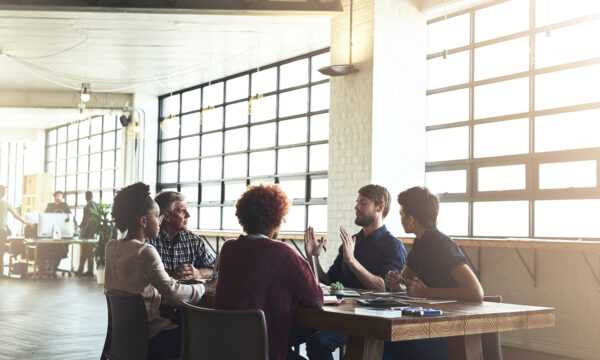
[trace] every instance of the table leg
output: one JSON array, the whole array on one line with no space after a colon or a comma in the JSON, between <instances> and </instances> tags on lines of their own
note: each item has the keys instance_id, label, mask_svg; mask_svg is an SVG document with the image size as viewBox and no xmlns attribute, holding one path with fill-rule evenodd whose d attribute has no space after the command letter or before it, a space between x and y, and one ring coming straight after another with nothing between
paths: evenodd
<instances>
[{"instance_id":1,"label":"table leg","mask_svg":"<svg viewBox=\"0 0 600 360\"><path fill-rule=\"evenodd\" d=\"M345 360L368 360L381 359L383 354L383 349L384 341L380 339L359 337L360 336L353 336L349 335L348 340L346 345L346 349Z\"/></svg>"},{"instance_id":2,"label":"table leg","mask_svg":"<svg viewBox=\"0 0 600 360\"><path fill-rule=\"evenodd\" d=\"M9 278L11 277L12 263L13 245L13 241L11 240L9 240L9 265L8 274ZM3 268L1 271L2 271L3 274ZM4 256L4 254L1 255Z\"/></svg>"},{"instance_id":3,"label":"table leg","mask_svg":"<svg viewBox=\"0 0 600 360\"><path fill-rule=\"evenodd\" d=\"M26 262L25 271L25 278L28 279L29 279L29 267L30 263L29 250L29 246L26 244L24 244L25 248L25 264Z\"/></svg>"},{"instance_id":4,"label":"table leg","mask_svg":"<svg viewBox=\"0 0 600 360\"><path fill-rule=\"evenodd\" d=\"M448 350L448 360L457 360L461 359L469 360L482 359L481 334L473 334L475 335L456 336L447 338Z\"/></svg>"},{"instance_id":5,"label":"table leg","mask_svg":"<svg viewBox=\"0 0 600 360\"><path fill-rule=\"evenodd\" d=\"M34 262L33 277L35 281L37 278L37 270L38 252L38 248L37 244L35 244L34 249Z\"/></svg>"}]
</instances>

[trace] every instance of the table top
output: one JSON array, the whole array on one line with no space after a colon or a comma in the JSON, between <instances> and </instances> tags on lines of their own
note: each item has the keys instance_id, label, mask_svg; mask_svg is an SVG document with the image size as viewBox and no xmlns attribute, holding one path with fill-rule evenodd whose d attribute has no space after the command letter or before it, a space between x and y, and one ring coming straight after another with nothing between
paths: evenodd
<instances>
[{"instance_id":1,"label":"table top","mask_svg":"<svg viewBox=\"0 0 600 360\"><path fill-rule=\"evenodd\" d=\"M24 241L25 243L33 245L38 244L77 244L82 243L80 244L91 243L97 243L97 240L92 239L70 238L72 239L64 238L66 239L55 240L51 238L25 238Z\"/></svg>"},{"instance_id":2,"label":"table top","mask_svg":"<svg viewBox=\"0 0 600 360\"><path fill-rule=\"evenodd\" d=\"M391 341L454 336L547 327L554 326L555 312L553 308L490 302L471 302L461 301L449 303L430 305L414 305L443 310L443 315L437 316L412 316L406 315L396 318L389 318L358 314L354 310L359 306L355 299L345 298L340 305L326 305L322 308L298 308L296 315L296 325L312 328L316 328L359 336L376 338Z\"/></svg>"}]
</instances>

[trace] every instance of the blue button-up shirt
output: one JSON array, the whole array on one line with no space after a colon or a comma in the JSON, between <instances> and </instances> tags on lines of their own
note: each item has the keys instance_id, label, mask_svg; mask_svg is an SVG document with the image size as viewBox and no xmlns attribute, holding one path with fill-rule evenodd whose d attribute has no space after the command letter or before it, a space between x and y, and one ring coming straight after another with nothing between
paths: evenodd
<instances>
[{"instance_id":1,"label":"blue button-up shirt","mask_svg":"<svg viewBox=\"0 0 600 360\"><path fill-rule=\"evenodd\" d=\"M371 273L384 279L388 271L392 270L400 272L403 268L406 260L406 251L402 242L392 235L384 225L365 238L363 230L356 234L356 241L354 255L358 262ZM333 264L328 271L328 275L331 282L340 282L346 287L363 289L368 288L359 281L343 258L343 245L339 247L339 253Z\"/></svg>"},{"instance_id":2,"label":"blue button-up shirt","mask_svg":"<svg viewBox=\"0 0 600 360\"><path fill-rule=\"evenodd\" d=\"M182 230L176 236L174 244L172 247L168 233L161 228L157 238L147 239L147 243L154 246L158 252L164 265L166 271L170 271L175 269L180 265L186 263L191 264L196 268L214 268L215 262L215 257L211 251L207 249L203 241L199 236L188 230Z\"/></svg>"}]
</instances>

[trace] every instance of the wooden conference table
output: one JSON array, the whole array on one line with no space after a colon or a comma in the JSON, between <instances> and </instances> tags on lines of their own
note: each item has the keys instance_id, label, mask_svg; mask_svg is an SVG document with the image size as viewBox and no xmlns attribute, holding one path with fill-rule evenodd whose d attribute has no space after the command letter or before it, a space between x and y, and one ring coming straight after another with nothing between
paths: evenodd
<instances>
[{"instance_id":1,"label":"wooden conference table","mask_svg":"<svg viewBox=\"0 0 600 360\"><path fill-rule=\"evenodd\" d=\"M461 301L450 303L430 305L413 304L417 306L429 307L443 310L443 316L404 316L393 318L357 314L355 309L360 307L354 298L345 298L340 305L326 305L322 308L299 308L296 313L295 325L309 328L326 330L348 334L345 360L367 360L382 359L383 341L395 341L444 337L448 338L449 359L482 359L481 334L495 332L550 327L554 326L555 312L553 308L490 302L469 302ZM202 306L213 307L214 295L207 294Z\"/></svg>"},{"instance_id":2,"label":"wooden conference table","mask_svg":"<svg viewBox=\"0 0 600 360\"><path fill-rule=\"evenodd\" d=\"M355 308L359 307L355 300L346 298L340 306L325 306L321 309L311 308L298 308L296 315L296 325L305 327L345 333L349 335L346 347L346 359L381 359L384 341L395 341L444 337L448 338L449 359L482 359L481 334L485 333L548 327L554 326L555 313L553 308L538 307L490 302L459 302L421 306L444 310L442 316L404 316L397 318L388 318L355 314Z\"/></svg>"}]
</instances>

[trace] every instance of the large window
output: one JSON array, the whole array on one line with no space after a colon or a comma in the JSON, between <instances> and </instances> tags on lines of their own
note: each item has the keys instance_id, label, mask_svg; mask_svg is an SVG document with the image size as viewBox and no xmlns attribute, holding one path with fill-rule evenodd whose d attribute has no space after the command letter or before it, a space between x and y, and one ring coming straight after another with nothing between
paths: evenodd
<instances>
[{"instance_id":1,"label":"large window","mask_svg":"<svg viewBox=\"0 0 600 360\"><path fill-rule=\"evenodd\" d=\"M282 226L282 231L303 231L308 222L318 231L326 231L329 109L329 80L316 70L330 62L328 48L310 54L260 68L160 97L160 105L157 190L176 190L185 194L191 216L187 223L190 228L217 230L240 230L235 213L234 203L248 185L259 183L278 183L293 201L287 220Z\"/></svg>"},{"instance_id":2,"label":"large window","mask_svg":"<svg viewBox=\"0 0 600 360\"><path fill-rule=\"evenodd\" d=\"M115 191L122 186L121 163L121 152L122 132L117 125L117 116L111 115L94 117L90 119L46 130L46 142L45 171L55 176L54 189L66 192L66 202L74 212L77 220L81 221L83 214L83 208L86 204L85 195L86 190L92 191L94 200L106 203L112 203Z\"/></svg>"},{"instance_id":3,"label":"large window","mask_svg":"<svg viewBox=\"0 0 600 360\"><path fill-rule=\"evenodd\" d=\"M5 200L16 208L19 207L22 201L22 178L24 173L31 172L31 168L25 164L27 157L27 149L33 148L30 144L18 141L11 141L9 142L0 142L0 185L7 187L7 191ZM14 223L13 218L9 216L7 220L11 226ZM31 149L29 152L32 153Z\"/></svg>"},{"instance_id":4,"label":"large window","mask_svg":"<svg viewBox=\"0 0 600 360\"><path fill-rule=\"evenodd\" d=\"M596 37L600 30L600 1L572 0L512 0L494 2L428 21L428 98L426 184L441 197L440 228L453 235L460 236L562 238L600 238L600 223L596 219L600 211L600 188L598 184L600 149L600 50Z\"/></svg>"}]
</instances>

